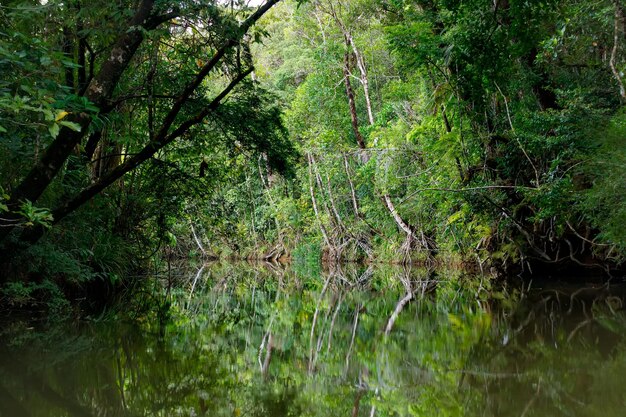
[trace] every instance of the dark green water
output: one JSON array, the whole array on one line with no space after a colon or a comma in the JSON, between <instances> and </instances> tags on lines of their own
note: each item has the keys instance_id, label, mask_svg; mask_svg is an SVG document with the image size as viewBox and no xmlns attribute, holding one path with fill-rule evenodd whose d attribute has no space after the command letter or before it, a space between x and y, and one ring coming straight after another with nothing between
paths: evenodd
<instances>
[{"instance_id":1,"label":"dark green water","mask_svg":"<svg viewBox=\"0 0 626 417\"><path fill-rule=\"evenodd\" d=\"M487 278L473 277L454 272L392 269L337 271L310 275L268 268L245 266L212 266L197 275L195 271L179 276L180 287L172 292L171 321L164 328L148 321L130 324L113 321L70 324L45 329L29 328L17 319L5 326L0 354L0 416L435 416L626 416L626 324L624 288L619 285L604 286L588 284L567 285L535 281L529 290L511 284L496 290Z\"/></svg>"}]
</instances>

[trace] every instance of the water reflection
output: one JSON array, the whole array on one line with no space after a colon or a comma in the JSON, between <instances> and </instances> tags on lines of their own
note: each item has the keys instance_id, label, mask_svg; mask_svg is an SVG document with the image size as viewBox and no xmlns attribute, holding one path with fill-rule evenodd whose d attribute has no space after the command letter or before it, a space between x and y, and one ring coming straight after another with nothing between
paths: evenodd
<instances>
[{"instance_id":1,"label":"water reflection","mask_svg":"<svg viewBox=\"0 0 626 417\"><path fill-rule=\"evenodd\" d=\"M337 267L327 272L295 272L271 266L215 265L186 274L172 296L172 320L164 330L152 323L84 323L40 332L14 323L17 332L5 331L0 356L0 416L389 416L571 416L622 416L626 398L622 385L626 369L624 288L616 285L576 287L534 282L530 290L514 287L494 288L488 278L473 277L457 272L393 268Z\"/></svg>"}]
</instances>

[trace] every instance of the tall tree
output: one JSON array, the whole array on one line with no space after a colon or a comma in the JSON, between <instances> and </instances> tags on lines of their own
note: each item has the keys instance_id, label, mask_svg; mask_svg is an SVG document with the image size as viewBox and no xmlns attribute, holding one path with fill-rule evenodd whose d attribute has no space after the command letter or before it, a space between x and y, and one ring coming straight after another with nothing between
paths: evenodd
<instances>
[{"instance_id":1,"label":"tall tree","mask_svg":"<svg viewBox=\"0 0 626 417\"><path fill-rule=\"evenodd\" d=\"M211 1L200 4L193 2L189 4L177 2L156 5L154 1L144 0L139 3L131 18L119 29L120 35L106 48L110 51L84 92L84 98L98 109L97 117L102 118L116 110L114 94L124 96L125 92L119 90L121 80L126 74L130 64L147 37L160 35L156 31L159 26L176 18L187 19L195 25L202 25L201 21L193 15L203 8L209 11L199 16L214 20L219 26L211 36L213 43L208 50L212 55L185 84L181 86L180 91L167 99L171 104L169 111L164 114L159 127L142 150L93 184L81 191L74 197L62 202L53 212L56 223L125 174L138 166L164 147L184 134L193 126L202 122L220 103L232 89L240 83L251 71L250 63L242 62L240 52L245 42L244 37L248 31L278 0L268 0L238 23L236 14L230 17L222 12L218 3ZM54 140L48 145L29 172L11 192L7 207L14 212L4 220L0 229L0 239L5 238L15 227L18 208L25 202L36 202L64 165L75 148L88 133L95 114L82 111L69 113L53 133ZM230 81L203 110L181 118L181 112L198 92L205 81L221 64L224 71L229 65L233 69L226 72ZM94 149L100 136L96 133L90 136L89 148ZM184 37L187 30L199 30L191 24L179 35ZM31 241L33 234L29 233Z\"/></svg>"}]
</instances>

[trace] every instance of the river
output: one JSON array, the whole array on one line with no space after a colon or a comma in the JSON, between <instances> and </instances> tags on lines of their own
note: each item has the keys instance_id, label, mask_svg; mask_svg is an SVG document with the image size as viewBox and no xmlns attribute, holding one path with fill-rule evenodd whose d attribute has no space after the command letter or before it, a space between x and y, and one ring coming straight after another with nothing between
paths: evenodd
<instances>
[{"instance_id":1,"label":"river","mask_svg":"<svg viewBox=\"0 0 626 417\"><path fill-rule=\"evenodd\" d=\"M17 318L3 327L0 351L0 417L38 416L400 416L623 416L626 411L626 340L625 287L619 284L565 283L565 277L495 284L493 278L450 270L427 271L419 268L346 266L326 270L242 264L217 264L174 273L175 284L170 290L168 320L160 323L152 316L117 321L112 315L59 325L35 324Z\"/></svg>"}]
</instances>

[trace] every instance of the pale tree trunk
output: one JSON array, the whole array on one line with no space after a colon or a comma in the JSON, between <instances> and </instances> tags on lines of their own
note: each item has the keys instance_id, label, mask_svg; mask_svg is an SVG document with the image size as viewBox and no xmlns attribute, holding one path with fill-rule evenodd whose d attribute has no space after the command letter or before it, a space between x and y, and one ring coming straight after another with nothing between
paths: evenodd
<instances>
[{"instance_id":1,"label":"pale tree trunk","mask_svg":"<svg viewBox=\"0 0 626 417\"><path fill-rule=\"evenodd\" d=\"M309 178L309 190L311 198L313 208L315 216L319 225L319 227L326 245L330 250L334 250L334 247L331 243L327 232L320 215L316 197L315 196L314 184L312 168L312 161L311 154L307 153L308 170Z\"/></svg>"},{"instance_id":2,"label":"pale tree trunk","mask_svg":"<svg viewBox=\"0 0 626 417\"><path fill-rule=\"evenodd\" d=\"M358 326L359 318L363 305L359 304L356 309L353 324L352 331L351 340L345 360L344 376L347 375L349 369L350 359L355 340L357 328Z\"/></svg>"},{"instance_id":3,"label":"pale tree trunk","mask_svg":"<svg viewBox=\"0 0 626 417\"><path fill-rule=\"evenodd\" d=\"M354 93L350 80L350 53L346 51L344 55L344 63L343 70L345 89L348 100L353 132L359 148L365 152L366 148L365 142L359 130L358 116L355 102ZM364 157L367 158L367 153L363 153Z\"/></svg>"},{"instance_id":4,"label":"pale tree trunk","mask_svg":"<svg viewBox=\"0 0 626 417\"><path fill-rule=\"evenodd\" d=\"M620 0L615 0L614 3L615 10L614 21L614 40L609 63L612 72L618 84L619 88L620 95L622 100L626 100L626 90L623 83L621 75L616 66L616 60L617 56L618 46L620 31L620 25L623 25L624 16L623 15L622 9L620 4Z\"/></svg>"},{"instance_id":5,"label":"pale tree trunk","mask_svg":"<svg viewBox=\"0 0 626 417\"><path fill-rule=\"evenodd\" d=\"M192 233L194 239L198 247L202 253L203 257L206 257L206 252L201 242L196 233L195 229L193 225L193 222L190 222L190 226Z\"/></svg>"},{"instance_id":6,"label":"pale tree trunk","mask_svg":"<svg viewBox=\"0 0 626 417\"><path fill-rule=\"evenodd\" d=\"M351 199L356 218L361 218L362 216L359 210L358 200L356 195L356 191L350 174L348 161L345 152L343 155L344 166L346 174L350 188L351 194Z\"/></svg>"},{"instance_id":7,"label":"pale tree trunk","mask_svg":"<svg viewBox=\"0 0 626 417\"><path fill-rule=\"evenodd\" d=\"M265 194L269 201L271 206L275 207L276 205L270 191L272 186L272 179L269 173L267 160L267 156L264 154L259 157L258 164L258 170ZM284 243L281 226L277 217L273 216L274 223L276 228L276 232L278 237L278 245L275 247L268 253L262 257L267 261L277 261L286 251L286 246ZM264 170L267 174L266 177L263 173ZM261 161L265 164L262 167Z\"/></svg>"},{"instance_id":8,"label":"pale tree trunk","mask_svg":"<svg viewBox=\"0 0 626 417\"><path fill-rule=\"evenodd\" d=\"M340 232L344 232L346 228L345 227L337 209L335 205L334 199L330 185L330 181L327 182L327 187L324 186L321 176L317 167L317 162L312 154L309 156L311 157L312 165L317 185L322 193L325 187L328 195L328 205L324 205L331 219L335 220L332 222L336 224L336 229Z\"/></svg>"},{"instance_id":9,"label":"pale tree trunk","mask_svg":"<svg viewBox=\"0 0 626 417\"><path fill-rule=\"evenodd\" d=\"M327 190L331 207L333 213L337 221L338 225L341 230L346 230L346 228L337 209L332 191L332 187L330 182L330 178L327 173L326 178L326 180Z\"/></svg>"},{"instance_id":10,"label":"pale tree trunk","mask_svg":"<svg viewBox=\"0 0 626 417\"><path fill-rule=\"evenodd\" d=\"M429 239L424 232L420 229L418 238L412 226L405 222L398 212L389 195L384 193L383 198L385 204L393 218L399 228L405 232L407 238L403 247L407 259L411 250L412 242L419 242L423 249L429 250L429 255L432 259L436 245L428 240Z\"/></svg>"},{"instance_id":11,"label":"pale tree trunk","mask_svg":"<svg viewBox=\"0 0 626 417\"><path fill-rule=\"evenodd\" d=\"M355 55L357 66L360 72L360 81L363 87L369 124L372 125L375 123L373 113L370 96L369 89L369 83L365 63L363 57L361 53L358 49L350 32L346 31L344 34Z\"/></svg>"},{"instance_id":12,"label":"pale tree trunk","mask_svg":"<svg viewBox=\"0 0 626 417\"><path fill-rule=\"evenodd\" d=\"M330 352L332 341L333 332L336 319L340 310L342 301L343 301L343 294L340 294L339 298L336 304L331 320L328 333L327 352Z\"/></svg>"},{"instance_id":13,"label":"pale tree trunk","mask_svg":"<svg viewBox=\"0 0 626 417\"><path fill-rule=\"evenodd\" d=\"M362 54L357 47L351 32L339 16L331 1L326 8L321 2L317 2L318 8L319 8L331 16L343 34L346 44L349 49L351 48L355 56L357 66L361 75L359 79L363 87L369 124L374 125L374 119L369 90L369 84L365 62ZM350 75L348 72L346 76Z\"/></svg>"},{"instance_id":14,"label":"pale tree trunk","mask_svg":"<svg viewBox=\"0 0 626 417\"><path fill-rule=\"evenodd\" d=\"M415 234L408 224L404 221L397 211L389 195L390 194L384 194L383 197L385 204L397 225L402 230L411 238L415 238Z\"/></svg>"},{"instance_id":15,"label":"pale tree trunk","mask_svg":"<svg viewBox=\"0 0 626 417\"><path fill-rule=\"evenodd\" d=\"M323 205L331 223L333 233L329 234L329 238L332 242L333 256L334 260L338 260L341 258L343 251L349 242L350 238L349 233L344 225L338 212L335 206L332 191L328 187L328 203L324 202ZM323 197L325 188L321 176L317 167L317 163L313 155L310 153L311 164L318 188ZM344 235L348 235L348 239L344 239Z\"/></svg>"},{"instance_id":16,"label":"pale tree trunk","mask_svg":"<svg viewBox=\"0 0 626 417\"><path fill-rule=\"evenodd\" d=\"M414 299L417 289L414 289L411 279L411 269L404 268L400 279L405 289L405 295L398 301L394 310L387 322L384 332L385 336L388 336L392 330L395 323L398 318L407 304ZM421 296L423 297L431 281L422 281L422 292Z\"/></svg>"},{"instance_id":17,"label":"pale tree trunk","mask_svg":"<svg viewBox=\"0 0 626 417\"><path fill-rule=\"evenodd\" d=\"M384 331L385 337L389 335L397 319L407 303L408 303L413 299L414 295L412 291L408 291L405 296L400 299L397 304L385 327L385 333Z\"/></svg>"},{"instance_id":18,"label":"pale tree trunk","mask_svg":"<svg viewBox=\"0 0 626 417\"><path fill-rule=\"evenodd\" d=\"M272 353L274 345L273 338L273 334L270 332L267 338L267 342L265 359L264 359L261 371L262 371L262 374L266 379L268 375L270 362L272 357Z\"/></svg>"}]
</instances>

